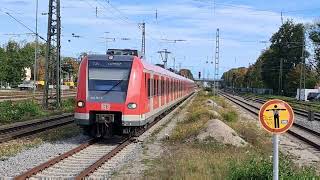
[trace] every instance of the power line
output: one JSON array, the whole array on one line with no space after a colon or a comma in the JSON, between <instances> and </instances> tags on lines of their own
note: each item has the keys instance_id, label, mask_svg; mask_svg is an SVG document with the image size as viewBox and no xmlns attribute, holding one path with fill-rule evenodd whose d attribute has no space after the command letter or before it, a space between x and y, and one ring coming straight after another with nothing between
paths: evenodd
<instances>
[{"instance_id":1,"label":"power line","mask_svg":"<svg viewBox=\"0 0 320 180\"><path fill-rule=\"evenodd\" d=\"M45 41L47 40L38 34L33 30L26 25L21 21L16 18L8 12L6 12L0 9L0 11L1 11L9 16L21 25L27 29L31 32L36 35L38 35L38 37L44 41Z\"/></svg>"}]
</instances>

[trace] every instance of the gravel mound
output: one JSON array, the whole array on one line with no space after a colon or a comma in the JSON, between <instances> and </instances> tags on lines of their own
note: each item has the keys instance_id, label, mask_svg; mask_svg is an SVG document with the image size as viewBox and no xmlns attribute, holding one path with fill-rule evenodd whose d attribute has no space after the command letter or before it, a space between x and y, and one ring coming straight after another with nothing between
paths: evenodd
<instances>
[{"instance_id":1,"label":"gravel mound","mask_svg":"<svg viewBox=\"0 0 320 180\"><path fill-rule=\"evenodd\" d=\"M209 120L205 126L207 127L195 138L200 141L205 141L211 138L213 138L217 141L224 144L228 144L239 147L243 147L247 145L248 143L240 137L238 135L234 130L220 120L218 119L212 119L214 120Z\"/></svg>"},{"instance_id":2,"label":"gravel mound","mask_svg":"<svg viewBox=\"0 0 320 180\"><path fill-rule=\"evenodd\" d=\"M218 118L222 117L221 116L217 111L209 109L209 112L213 114L214 116L214 117Z\"/></svg>"},{"instance_id":3,"label":"gravel mound","mask_svg":"<svg viewBox=\"0 0 320 180\"><path fill-rule=\"evenodd\" d=\"M205 103L207 107L208 106L214 108L223 109L223 107L222 107L212 100L211 99L207 99Z\"/></svg>"},{"instance_id":4,"label":"gravel mound","mask_svg":"<svg viewBox=\"0 0 320 180\"><path fill-rule=\"evenodd\" d=\"M18 175L33 167L45 162L55 157L76 147L88 139L87 136L80 135L63 141L58 141L54 143L43 143L38 147L25 150L19 153L15 156L9 158L3 161L0 161L0 179L5 178L13 177Z\"/></svg>"}]
</instances>

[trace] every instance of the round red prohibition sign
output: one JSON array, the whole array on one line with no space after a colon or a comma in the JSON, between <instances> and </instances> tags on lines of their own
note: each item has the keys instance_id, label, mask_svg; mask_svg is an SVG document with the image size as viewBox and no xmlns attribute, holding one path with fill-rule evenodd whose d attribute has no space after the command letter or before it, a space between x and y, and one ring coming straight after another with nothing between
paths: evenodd
<instances>
[{"instance_id":1,"label":"round red prohibition sign","mask_svg":"<svg viewBox=\"0 0 320 180\"><path fill-rule=\"evenodd\" d=\"M294 120L294 113L290 105L287 103L281 100L275 99L267 101L265 104L264 103L261 107L259 113L259 120L264 129L272 133L283 133L287 131L292 125Z\"/></svg>"}]
</instances>

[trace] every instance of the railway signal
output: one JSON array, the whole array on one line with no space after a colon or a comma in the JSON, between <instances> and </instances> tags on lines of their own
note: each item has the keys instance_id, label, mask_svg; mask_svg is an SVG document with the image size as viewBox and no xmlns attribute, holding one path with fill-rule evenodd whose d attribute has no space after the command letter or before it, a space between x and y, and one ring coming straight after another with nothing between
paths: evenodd
<instances>
[{"instance_id":1,"label":"railway signal","mask_svg":"<svg viewBox=\"0 0 320 180\"><path fill-rule=\"evenodd\" d=\"M279 150L278 148L279 138L279 134L286 132L293 124L294 118L294 113L290 105L287 103L281 100L275 99L267 101L265 104L264 103L260 109L259 114L259 120L263 128L267 131L273 134L273 178L274 180L278 180L279 178L279 159L278 154Z\"/></svg>"}]
</instances>

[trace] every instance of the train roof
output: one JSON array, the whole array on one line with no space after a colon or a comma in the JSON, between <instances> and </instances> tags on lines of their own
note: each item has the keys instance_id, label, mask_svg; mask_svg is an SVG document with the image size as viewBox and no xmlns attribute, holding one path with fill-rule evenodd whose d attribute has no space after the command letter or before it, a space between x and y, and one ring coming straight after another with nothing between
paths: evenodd
<instances>
[{"instance_id":1,"label":"train roof","mask_svg":"<svg viewBox=\"0 0 320 180\"><path fill-rule=\"evenodd\" d=\"M142 61L139 57L139 59L144 67L149 70L160 73L160 74L167 75L171 77L173 77L181 80L185 80L190 82L194 82L193 80L189 79L177 74L170 71L159 66L154 65L147 62L143 60Z\"/></svg>"},{"instance_id":2,"label":"train roof","mask_svg":"<svg viewBox=\"0 0 320 180\"><path fill-rule=\"evenodd\" d=\"M117 61L133 61L135 57L136 58L141 62L145 69L155 72L157 72L163 75L166 75L177 79L184 80L191 82L193 82L193 80L189 79L177 74L170 71L159 66L154 65L147 62L136 56L128 55L115 55L97 54L90 54L92 55L87 55L88 60L104 60L104 61L108 59L112 56L112 60Z\"/></svg>"},{"instance_id":3,"label":"train roof","mask_svg":"<svg viewBox=\"0 0 320 180\"><path fill-rule=\"evenodd\" d=\"M134 57L135 56L129 55L110 55L106 56L108 55L98 54L94 54L86 56L88 57L88 60L101 60L105 61L106 60L110 58L108 57L112 57L112 60L117 61L133 61Z\"/></svg>"}]
</instances>

